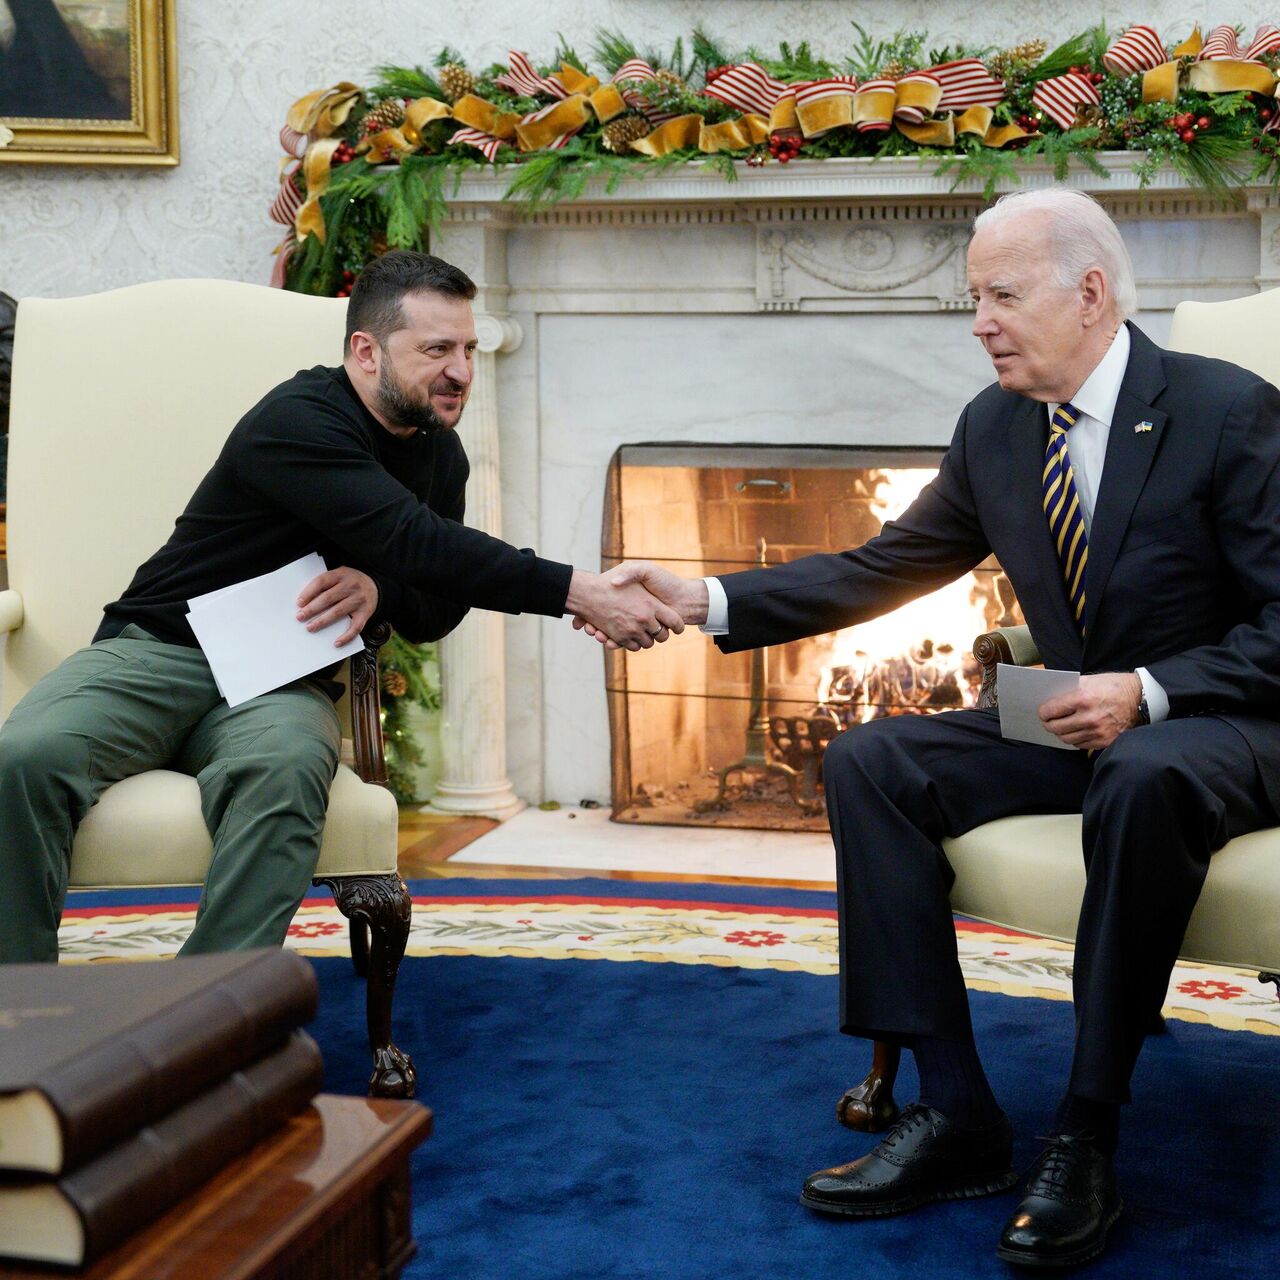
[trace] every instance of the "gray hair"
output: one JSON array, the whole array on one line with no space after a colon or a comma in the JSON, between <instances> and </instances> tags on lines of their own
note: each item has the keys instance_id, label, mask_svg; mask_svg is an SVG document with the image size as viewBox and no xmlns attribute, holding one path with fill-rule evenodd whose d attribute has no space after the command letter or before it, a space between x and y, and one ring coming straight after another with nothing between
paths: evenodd
<instances>
[{"instance_id":1,"label":"gray hair","mask_svg":"<svg viewBox=\"0 0 1280 1280\"><path fill-rule=\"evenodd\" d=\"M1119 319L1124 320L1137 310L1137 296L1131 259L1116 224L1095 199L1085 193L1059 185L1041 189L1007 193L975 219L974 232L999 226L1024 213L1042 210L1049 215L1051 239L1058 283L1064 288L1075 289L1089 269L1100 268L1107 280Z\"/></svg>"}]
</instances>

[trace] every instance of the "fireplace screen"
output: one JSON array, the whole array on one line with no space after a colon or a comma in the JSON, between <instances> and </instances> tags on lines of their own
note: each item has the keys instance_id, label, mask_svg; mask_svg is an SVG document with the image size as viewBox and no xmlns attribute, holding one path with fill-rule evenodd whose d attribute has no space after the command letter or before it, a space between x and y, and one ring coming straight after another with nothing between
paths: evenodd
<instances>
[{"instance_id":1,"label":"fireplace screen","mask_svg":"<svg viewBox=\"0 0 1280 1280\"><path fill-rule=\"evenodd\" d=\"M695 629L641 653L613 652L605 663L612 741L613 817L625 823L826 830L821 761L827 742L850 727L874 718L975 705L981 673L969 649L975 635L1022 620L1010 588L993 559L953 584L859 627L748 653L723 655ZM935 473L942 451L932 448L665 445L624 445L612 458L606 495L602 557L606 568L624 559L651 559L683 576L717 575L860 545L902 511Z\"/></svg>"}]
</instances>

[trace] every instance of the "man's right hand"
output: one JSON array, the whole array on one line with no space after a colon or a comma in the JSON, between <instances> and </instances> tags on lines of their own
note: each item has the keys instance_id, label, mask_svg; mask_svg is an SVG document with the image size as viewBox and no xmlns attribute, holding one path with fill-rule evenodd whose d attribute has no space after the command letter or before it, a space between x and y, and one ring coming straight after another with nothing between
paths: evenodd
<instances>
[{"instance_id":1,"label":"man's right hand","mask_svg":"<svg viewBox=\"0 0 1280 1280\"><path fill-rule=\"evenodd\" d=\"M681 633L685 625L679 612L665 604L637 581L616 582L612 576L574 570L564 611L575 615L574 627L586 627L593 636L616 647L635 651L665 640L670 632Z\"/></svg>"},{"instance_id":2,"label":"man's right hand","mask_svg":"<svg viewBox=\"0 0 1280 1280\"><path fill-rule=\"evenodd\" d=\"M677 613L683 624L701 625L706 622L708 607L708 589L702 578L685 579L649 561L625 561L600 576L617 588L628 588L639 584ZM606 631L593 624L593 620L572 609L577 615L574 620L574 629L583 629L594 638L610 647L621 647Z\"/></svg>"}]
</instances>

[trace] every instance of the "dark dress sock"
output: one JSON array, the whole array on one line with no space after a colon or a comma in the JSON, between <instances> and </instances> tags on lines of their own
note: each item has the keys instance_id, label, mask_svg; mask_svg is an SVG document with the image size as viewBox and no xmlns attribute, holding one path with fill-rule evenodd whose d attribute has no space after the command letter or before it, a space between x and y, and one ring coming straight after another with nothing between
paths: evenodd
<instances>
[{"instance_id":1,"label":"dark dress sock","mask_svg":"<svg viewBox=\"0 0 1280 1280\"><path fill-rule=\"evenodd\" d=\"M1080 1136L1105 1155L1114 1156L1118 1143L1120 1104L1085 1098L1067 1092L1059 1105L1053 1123L1053 1135Z\"/></svg>"},{"instance_id":2,"label":"dark dress sock","mask_svg":"<svg viewBox=\"0 0 1280 1280\"><path fill-rule=\"evenodd\" d=\"M991 1089L972 1039L965 1042L918 1036L907 1041L915 1057L920 1080L920 1101L940 1111L961 1128L982 1129L995 1122L1001 1116L1001 1109Z\"/></svg>"}]
</instances>

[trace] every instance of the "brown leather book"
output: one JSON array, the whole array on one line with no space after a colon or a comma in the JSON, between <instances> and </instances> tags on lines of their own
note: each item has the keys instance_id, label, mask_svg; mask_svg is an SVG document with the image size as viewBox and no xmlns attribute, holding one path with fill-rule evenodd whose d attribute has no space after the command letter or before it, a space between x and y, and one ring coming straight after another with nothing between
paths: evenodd
<instances>
[{"instance_id":1,"label":"brown leather book","mask_svg":"<svg viewBox=\"0 0 1280 1280\"><path fill-rule=\"evenodd\" d=\"M322 1057L313 1039L297 1030L282 1048L232 1074L208 1090L75 1171L56 1180L8 1175L0 1181L0 1256L73 1266L84 1266L171 1207L306 1106L322 1086Z\"/></svg>"},{"instance_id":2,"label":"brown leather book","mask_svg":"<svg viewBox=\"0 0 1280 1280\"><path fill-rule=\"evenodd\" d=\"M0 965L0 1169L58 1173L72 1170L283 1043L291 1031L314 1016L318 994L314 971L307 961L288 951L265 949L147 963L96 965Z\"/></svg>"}]
</instances>

